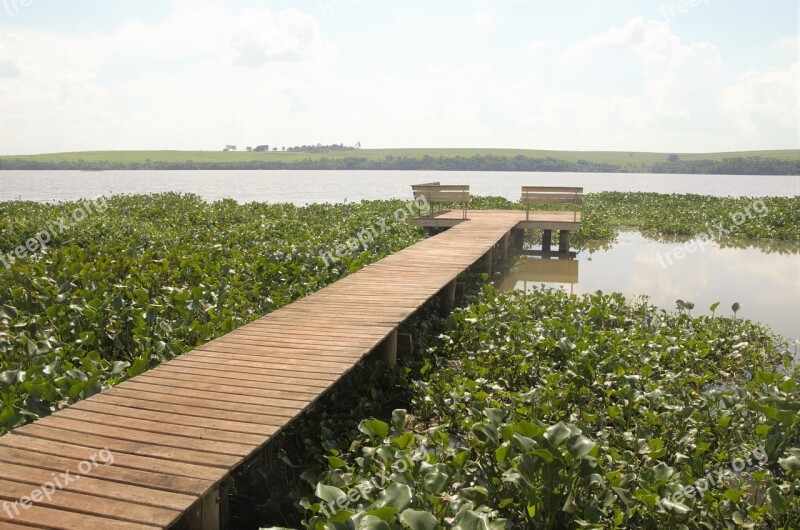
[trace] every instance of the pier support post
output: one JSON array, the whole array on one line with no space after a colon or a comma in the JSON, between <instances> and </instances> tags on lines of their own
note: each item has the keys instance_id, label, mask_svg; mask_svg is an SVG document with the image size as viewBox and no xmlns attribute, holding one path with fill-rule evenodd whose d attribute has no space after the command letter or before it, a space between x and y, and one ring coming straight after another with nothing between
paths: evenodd
<instances>
[{"instance_id":1,"label":"pier support post","mask_svg":"<svg viewBox=\"0 0 800 530\"><path fill-rule=\"evenodd\" d=\"M501 245L502 253L502 255L501 253L503 259L507 259L508 257L509 241L509 234L508 232L503 236Z\"/></svg>"},{"instance_id":2,"label":"pier support post","mask_svg":"<svg viewBox=\"0 0 800 530\"><path fill-rule=\"evenodd\" d=\"M490 248L484 256L483 261L483 267L482 272L488 274L491 279L492 272L493 248Z\"/></svg>"},{"instance_id":3,"label":"pier support post","mask_svg":"<svg viewBox=\"0 0 800 530\"><path fill-rule=\"evenodd\" d=\"M465 283L463 282L456 282L456 287L455 296L457 300L462 300L464 296L465 290Z\"/></svg>"},{"instance_id":4,"label":"pier support post","mask_svg":"<svg viewBox=\"0 0 800 530\"><path fill-rule=\"evenodd\" d=\"M413 336L409 333L398 333L398 340L397 351L398 357L403 356L409 356L413 354Z\"/></svg>"},{"instance_id":5,"label":"pier support post","mask_svg":"<svg viewBox=\"0 0 800 530\"><path fill-rule=\"evenodd\" d=\"M397 362L398 336L398 332L396 328L386 337L379 347L381 359L390 366L396 366Z\"/></svg>"},{"instance_id":6,"label":"pier support post","mask_svg":"<svg viewBox=\"0 0 800 530\"><path fill-rule=\"evenodd\" d=\"M563 254L567 254L569 251L569 231L565 230L559 230L559 253Z\"/></svg>"},{"instance_id":7,"label":"pier support post","mask_svg":"<svg viewBox=\"0 0 800 530\"><path fill-rule=\"evenodd\" d=\"M197 501L185 515L185 527L189 530L220 530L220 512L221 506L220 487L218 486L213 488Z\"/></svg>"},{"instance_id":8,"label":"pier support post","mask_svg":"<svg viewBox=\"0 0 800 530\"><path fill-rule=\"evenodd\" d=\"M511 233L512 233L514 248L518 251L522 250L524 246L524 237L525 231L522 229L512 229Z\"/></svg>"},{"instance_id":9,"label":"pier support post","mask_svg":"<svg viewBox=\"0 0 800 530\"><path fill-rule=\"evenodd\" d=\"M456 285L456 281L453 280L443 287L439 294L440 308L440 315L444 317L449 315L453 310L455 306Z\"/></svg>"},{"instance_id":10,"label":"pier support post","mask_svg":"<svg viewBox=\"0 0 800 530\"><path fill-rule=\"evenodd\" d=\"M552 230L548 229L543 230L542 245L542 252L550 252L551 248L552 236Z\"/></svg>"}]
</instances>

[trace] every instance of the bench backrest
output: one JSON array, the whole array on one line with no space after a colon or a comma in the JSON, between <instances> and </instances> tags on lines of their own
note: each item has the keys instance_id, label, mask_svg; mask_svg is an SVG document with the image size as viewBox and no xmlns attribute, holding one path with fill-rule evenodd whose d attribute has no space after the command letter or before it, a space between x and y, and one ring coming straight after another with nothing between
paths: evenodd
<instances>
[{"instance_id":1,"label":"bench backrest","mask_svg":"<svg viewBox=\"0 0 800 530\"><path fill-rule=\"evenodd\" d=\"M533 204L573 204L578 205L582 203L583 187L553 187L531 186L522 186L521 202L526 205Z\"/></svg>"},{"instance_id":2,"label":"bench backrest","mask_svg":"<svg viewBox=\"0 0 800 530\"><path fill-rule=\"evenodd\" d=\"M412 189L415 199L424 196L427 203L465 203L469 201L469 185L440 185L436 183L412 185Z\"/></svg>"}]
</instances>

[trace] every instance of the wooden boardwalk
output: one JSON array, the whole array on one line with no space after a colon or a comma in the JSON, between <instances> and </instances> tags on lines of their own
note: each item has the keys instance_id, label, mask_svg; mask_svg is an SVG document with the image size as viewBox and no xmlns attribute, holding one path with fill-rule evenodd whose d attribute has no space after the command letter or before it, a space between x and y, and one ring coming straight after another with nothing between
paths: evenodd
<instances>
[{"instance_id":1,"label":"wooden boardwalk","mask_svg":"<svg viewBox=\"0 0 800 530\"><path fill-rule=\"evenodd\" d=\"M447 306L452 304L457 276L480 259L490 266L493 248L508 249L510 230L523 226L524 212L471 212L468 220L449 220L450 213L436 217L452 228L387 257L327 287L145 373L0 438L0 530L27 528L117 530L165 528L218 529L227 496L219 489L234 468L266 444L277 433L331 387L369 353L379 349L390 363L396 354L397 327L433 296L440 295ZM535 221L557 229L564 219L556 212L537 215ZM42 496L41 485L57 481L64 487ZM97 460L97 454L114 455L111 466ZM25 497L33 498L32 505L18 502ZM86 466L92 456L96 463Z\"/></svg>"}]
</instances>

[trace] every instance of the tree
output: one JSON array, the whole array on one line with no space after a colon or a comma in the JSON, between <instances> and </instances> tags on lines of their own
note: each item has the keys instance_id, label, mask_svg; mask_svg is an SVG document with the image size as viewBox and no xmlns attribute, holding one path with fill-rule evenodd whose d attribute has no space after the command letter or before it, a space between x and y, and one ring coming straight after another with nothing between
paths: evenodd
<instances>
[{"instance_id":1,"label":"tree","mask_svg":"<svg viewBox=\"0 0 800 530\"><path fill-rule=\"evenodd\" d=\"M676 162L679 160L679 156L675 154L669 154L667 158L668 161L671 162Z\"/></svg>"},{"instance_id":2,"label":"tree","mask_svg":"<svg viewBox=\"0 0 800 530\"><path fill-rule=\"evenodd\" d=\"M253 150L254 149L250 146L247 146L246 149L248 152Z\"/></svg>"},{"instance_id":3,"label":"tree","mask_svg":"<svg viewBox=\"0 0 800 530\"><path fill-rule=\"evenodd\" d=\"M237 149L238 148L234 145L226 145L224 151L236 151Z\"/></svg>"}]
</instances>

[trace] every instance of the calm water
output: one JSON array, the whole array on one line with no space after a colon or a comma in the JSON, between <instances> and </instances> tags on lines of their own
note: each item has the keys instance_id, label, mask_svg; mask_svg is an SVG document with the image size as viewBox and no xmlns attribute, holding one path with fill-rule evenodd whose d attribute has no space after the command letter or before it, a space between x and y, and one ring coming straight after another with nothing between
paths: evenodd
<instances>
[{"instance_id":1,"label":"calm water","mask_svg":"<svg viewBox=\"0 0 800 530\"><path fill-rule=\"evenodd\" d=\"M410 197L410 184L438 181L444 184L469 184L473 194L502 196L518 201L522 185L540 185L583 186L586 192L609 191L644 191L664 193L693 193L709 195L752 196L775 196L800 195L800 176L741 176L576 173L490 172L378 171L129 171L84 172L80 171L16 171L0 171L0 200L62 201L116 194L133 194L176 191L198 194L207 200L232 198L240 202L258 201L295 203L336 202Z\"/></svg>"},{"instance_id":2,"label":"calm water","mask_svg":"<svg viewBox=\"0 0 800 530\"><path fill-rule=\"evenodd\" d=\"M709 314L709 306L716 302L721 302L716 314L730 315L733 302L741 303L739 317L765 323L784 336L793 340L800 340L800 244L782 248L782 253L767 253L755 248L722 248L712 243L703 251L696 251L669 265L667 261L659 258L675 248L676 244L653 241L635 233L621 233L613 249L579 252L576 260L543 260L539 258L521 258L514 271L500 281L502 289L531 289L542 284L559 287L576 294L601 290L605 292L617 291L632 297L647 294L652 304L674 311L677 298L695 303L692 315Z\"/></svg>"}]
</instances>

